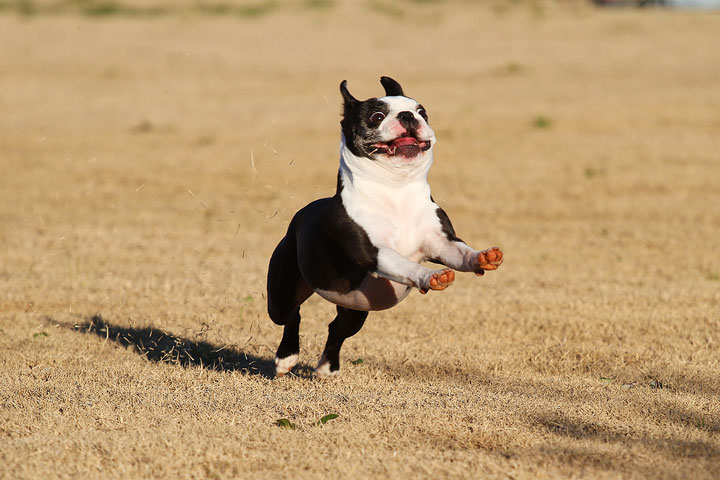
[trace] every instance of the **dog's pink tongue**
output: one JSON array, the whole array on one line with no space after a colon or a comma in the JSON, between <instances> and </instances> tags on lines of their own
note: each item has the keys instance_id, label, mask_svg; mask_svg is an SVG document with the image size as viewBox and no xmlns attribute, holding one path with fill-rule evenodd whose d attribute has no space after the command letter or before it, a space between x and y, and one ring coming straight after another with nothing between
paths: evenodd
<instances>
[{"instance_id":1,"label":"dog's pink tongue","mask_svg":"<svg viewBox=\"0 0 720 480\"><path fill-rule=\"evenodd\" d=\"M399 147L411 145L415 145L417 144L417 140L415 138L411 137L401 137L393 141L393 145L397 147Z\"/></svg>"}]
</instances>

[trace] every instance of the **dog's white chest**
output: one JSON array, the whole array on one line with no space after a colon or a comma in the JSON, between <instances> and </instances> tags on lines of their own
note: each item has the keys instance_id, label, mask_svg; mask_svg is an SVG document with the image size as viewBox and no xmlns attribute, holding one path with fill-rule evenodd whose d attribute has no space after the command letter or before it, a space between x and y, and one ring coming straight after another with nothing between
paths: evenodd
<instances>
[{"instance_id":1,"label":"dog's white chest","mask_svg":"<svg viewBox=\"0 0 720 480\"><path fill-rule=\"evenodd\" d=\"M419 183L395 188L383 185L354 185L343 190L342 195L344 205L350 217L364 229L372 243L377 246L385 246L416 262L423 259L421 248L423 241L432 230L438 227L436 208L430 199L430 189L426 182Z\"/></svg>"}]
</instances>

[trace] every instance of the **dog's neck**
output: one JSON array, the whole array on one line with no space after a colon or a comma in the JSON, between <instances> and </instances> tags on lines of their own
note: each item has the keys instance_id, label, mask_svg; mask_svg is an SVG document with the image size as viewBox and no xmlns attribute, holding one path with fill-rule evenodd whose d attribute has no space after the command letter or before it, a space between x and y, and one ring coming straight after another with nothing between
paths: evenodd
<instances>
[{"instance_id":1,"label":"dog's neck","mask_svg":"<svg viewBox=\"0 0 720 480\"><path fill-rule=\"evenodd\" d=\"M353 186L358 189L385 187L395 189L414 185L424 187L428 185L427 176L433 161L432 149L424 152L410 162L404 162L400 160L396 162L384 162L354 155L347 146L343 136L341 143L339 173L345 187Z\"/></svg>"}]
</instances>

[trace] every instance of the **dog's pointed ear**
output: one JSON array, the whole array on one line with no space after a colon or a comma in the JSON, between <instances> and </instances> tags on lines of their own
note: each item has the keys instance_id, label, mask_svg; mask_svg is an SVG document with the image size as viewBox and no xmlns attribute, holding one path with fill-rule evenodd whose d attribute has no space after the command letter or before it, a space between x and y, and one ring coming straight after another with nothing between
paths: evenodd
<instances>
[{"instance_id":1,"label":"dog's pointed ear","mask_svg":"<svg viewBox=\"0 0 720 480\"><path fill-rule=\"evenodd\" d=\"M403 90L401 86L398 82L391 78L386 76L382 76L380 80L385 90L387 96L404 96Z\"/></svg>"},{"instance_id":2,"label":"dog's pointed ear","mask_svg":"<svg viewBox=\"0 0 720 480\"><path fill-rule=\"evenodd\" d=\"M340 85L340 90L344 100L344 108L346 112L348 110L358 103L358 100L348 91L347 86L347 80L343 80Z\"/></svg>"}]
</instances>

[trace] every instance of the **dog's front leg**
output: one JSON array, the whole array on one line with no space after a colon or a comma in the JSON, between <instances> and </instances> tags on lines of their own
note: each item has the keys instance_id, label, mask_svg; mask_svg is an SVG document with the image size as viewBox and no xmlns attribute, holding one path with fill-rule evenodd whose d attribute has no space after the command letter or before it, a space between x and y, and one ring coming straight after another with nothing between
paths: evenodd
<instances>
[{"instance_id":1,"label":"dog's front leg","mask_svg":"<svg viewBox=\"0 0 720 480\"><path fill-rule=\"evenodd\" d=\"M434 261L440 263L458 271L467 272L473 272L477 275L483 275L486 270L495 270L502 264L503 258L503 252L497 247L492 247L486 250L481 251L477 251L458 239L452 240L440 235L434 235L427 239L424 245L424 250L427 256Z\"/></svg>"},{"instance_id":2,"label":"dog's front leg","mask_svg":"<svg viewBox=\"0 0 720 480\"><path fill-rule=\"evenodd\" d=\"M450 269L431 270L416 263L408 259L392 248L386 247L380 247L378 251L377 260L377 267L375 273L377 276L388 279L401 284L417 287L421 293L425 293L429 290L443 290L453 283L454 279L454 272Z\"/></svg>"}]
</instances>

